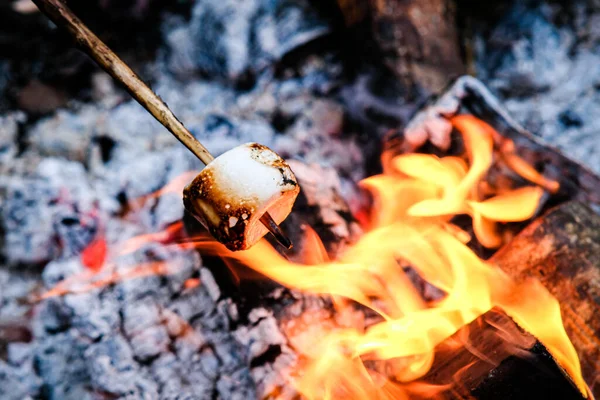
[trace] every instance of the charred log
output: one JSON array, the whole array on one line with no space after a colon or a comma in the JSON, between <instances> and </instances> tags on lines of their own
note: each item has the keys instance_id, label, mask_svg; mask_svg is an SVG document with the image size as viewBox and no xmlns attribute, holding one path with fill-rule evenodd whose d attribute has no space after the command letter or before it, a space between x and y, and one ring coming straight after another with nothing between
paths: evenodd
<instances>
[{"instance_id":1,"label":"charred log","mask_svg":"<svg viewBox=\"0 0 600 400\"><path fill-rule=\"evenodd\" d=\"M392 71L396 77L407 86L417 85L430 92L439 92L452 78L464 73L465 69L461 56L456 23L456 13L454 0L421 0L417 1L381 0L377 1L361 0L337 0L347 25L353 25L366 22L370 29L374 41L378 46L383 63Z\"/></svg>"},{"instance_id":2,"label":"charred log","mask_svg":"<svg viewBox=\"0 0 600 400\"><path fill-rule=\"evenodd\" d=\"M444 144L448 145L456 143L450 139L452 128L447 119L459 114L470 114L489 124L504 137L513 141L516 153L546 177L560 183L560 190L552 196L550 205L556 205L568 200L577 200L596 207L600 206L600 179L586 167L565 156L562 152L546 143L541 139L525 129L513 119L495 96L478 80L469 76L462 76L439 97L431 100L411 121L402 133L392 131L385 143L386 148L396 152L411 151L419 147L430 146L434 152L440 147L445 152Z\"/></svg>"},{"instance_id":3,"label":"charred log","mask_svg":"<svg viewBox=\"0 0 600 400\"><path fill-rule=\"evenodd\" d=\"M500 311L493 309L463 328L436 348L436 358L431 370L423 380L433 385L450 385L450 389L443 392L442 397L446 399L460 399L464 398L513 400L520 399L545 398L582 399L582 395L558 365L544 346L531 335L520 329L510 318Z\"/></svg>"},{"instance_id":4,"label":"charred log","mask_svg":"<svg viewBox=\"0 0 600 400\"><path fill-rule=\"evenodd\" d=\"M538 278L559 301L561 308L564 326L579 355L584 379L588 382L593 393L596 397L600 396L600 295L600 216L583 204L576 202L570 202L554 209L535 221L495 255L492 260L515 279Z\"/></svg>"}]
</instances>

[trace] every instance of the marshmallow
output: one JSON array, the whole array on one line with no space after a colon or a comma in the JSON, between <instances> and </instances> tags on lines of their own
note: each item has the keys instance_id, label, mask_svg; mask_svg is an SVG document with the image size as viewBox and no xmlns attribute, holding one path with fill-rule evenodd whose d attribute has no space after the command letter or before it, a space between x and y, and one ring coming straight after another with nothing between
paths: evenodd
<instances>
[{"instance_id":1,"label":"marshmallow","mask_svg":"<svg viewBox=\"0 0 600 400\"><path fill-rule=\"evenodd\" d=\"M247 143L234 148L221 155L208 164L184 190L184 206L220 242L233 251L248 249L261 239L268 231L259 220L267 211L279 225L289 214L300 189L293 173L288 164L277 154L265 146L255 143Z\"/></svg>"}]
</instances>

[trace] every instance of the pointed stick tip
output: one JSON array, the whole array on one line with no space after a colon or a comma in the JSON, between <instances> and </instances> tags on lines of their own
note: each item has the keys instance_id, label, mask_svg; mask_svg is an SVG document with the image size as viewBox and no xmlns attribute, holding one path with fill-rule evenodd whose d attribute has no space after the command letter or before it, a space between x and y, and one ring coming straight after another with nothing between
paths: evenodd
<instances>
[{"instance_id":1,"label":"pointed stick tip","mask_svg":"<svg viewBox=\"0 0 600 400\"><path fill-rule=\"evenodd\" d=\"M267 211L260 219L261 222L269 231L275 237L279 244L289 250L293 248L293 244L287 236L275 222L270 214Z\"/></svg>"}]
</instances>

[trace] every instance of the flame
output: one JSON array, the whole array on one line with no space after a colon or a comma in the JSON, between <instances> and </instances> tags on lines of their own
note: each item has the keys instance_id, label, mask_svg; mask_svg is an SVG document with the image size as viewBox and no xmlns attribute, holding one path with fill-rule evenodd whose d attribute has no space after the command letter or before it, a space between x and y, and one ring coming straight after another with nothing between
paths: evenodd
<instances>
[{"instance_id":1,"label":"flame","mask_svg":"<svg viewBox=\"0 0 600 400\"><path fill-rule=\"evenodd\" d=\"M122 243L110 253L106 239L102 236L93 240L82 252L80 256L82 264L87 269L68 277L58 283L53 287L37 296L32 296L32 302L67 294L83 293L115 283L149 276L174 274L180 270L179 265L162 261L157 261L126 266L118 266L116 260L120 257L134 252L149 243L169 243L182 232L183 224L179 222L172 225L163 231L135 236ZM190 279L184 283L184 288L192 288L200 284L200 280ZM185 244L176 246L182 249L188 248Z\"/></svg>"},{"instance_id":2,"label":"flame","mask_svg":"<svg viewBox=\"0 0 600 400\"><path fill-rule=\"evenodd\" d=\"M543 177L517 157L504 140L504 146L495 152L499 136L490 126L471 116L457 116L451 122L463 137L465 157L439 157L424 154L384 155L384 173L363 180L360 185L374 197L369 229L357 242L334 260L323 257L323 247L312 231L308 231L303 254L304 264L290 261L283 257L264 240L247 251L232 253L216 242L200 240L194 243L198 247L244 264L285 286L307 293L332 296L337 312L343 312L353 301L379 314L380 321L370 326L326 327L296 348L306 360L295 370L293 384L306 399L404 399L425 390L431 397L441 388L413 385L426 374L433 363L435 348L463 327L497 306L544 344L574 380L583 394L587 392L576 353L563 328L558 301L537 281L515 282L500 269L482 260L464 244L471 236L451 222L454 215L463 214L471 216L474 235L480 243L489 248L498 248L508 237L502 226L507 223L529 220L537 211L545 190L556 191L559 184ZM509 157L507 165L526 180L539 185L512 189L487 187L485 198L481 190L488 171L496 161ZM442 300L426 302L417 291L398 261L409 264L424 280L446 293ZM382 374L372 367L373 362L387 362L386 374Z\"/></svg>"},{"instance_id":3,"label":"flame","mask_svg":"<svg viewBox=\"0 0 600 400\"><path fill-rule=\"evenodd\" d=\"M506 223L524 221L534 216L546 191L554 193L559 189L558 183L545 178L514 153L514 146L482 121L470 116L457 116L450 121L463 138L464 156L438 157L424 154L382 155L384 173L363 180L359 185L374 197L367 232L355 243L334 259L329 258L322 243L314 231L306 229L301 262L288 260L263 240L247 251L231 252L220 244L201 236L173 245L184 249L195 248L244 265L287 287L310 294L330 296L336 313L340 315L351 313L356 304L371 310L379 319L372 323L310 324L310 333L293 344L301 359L289 375L290 382L306 399L406 399L416 396L434 397L454 384L435 386L419 381L430 369L434 360L435 348L465 326L493 308L500 308L545 345L583 393L587 392L576 353L563 328L558 301L537 281L515 282L500 269L482 260L465 245L472 239L470 234L451 222L457 214L471 216L473 234L479 243L488 248L498 248L509 238ZM496 187L485 179L495 162L502 162L516 174L536 186ZM120 246L119 254L135 251L150 240L169 244L181 229L180 223L165 231L133 238ZM413 284L407 272L401 265L409 265L424 280L445 293L441 299L425 300ZM163 266L152 265L133 270L129 277L143 276L147 273L169 273ZM105 277L82 287L86 290L124 277L110 273ZM64 281L43 297L65 293L72 283ZM202 282L191 277L184 286L191 291ZM182 185L183 179L169 186L167 193ZM456 377L468 370L468 366L456 373ZM93 274L87 270L85 280Z\"/></svg>"},{"instance_id":4,"label":"flame","mask_svg":"<svg viewBox=\"0 0 600 400\"><path fill-rule=\"evenodd\" d=\"M129 205L133 210L138 209L144 205L148 200L158 198L166 194L176 194L182 198L183 198L183 190L186 185L198 175L199 171L188 171L181 174L172 180L160 189L147 195L138 198L130 202Z\"/></svg>"}]
</instances>

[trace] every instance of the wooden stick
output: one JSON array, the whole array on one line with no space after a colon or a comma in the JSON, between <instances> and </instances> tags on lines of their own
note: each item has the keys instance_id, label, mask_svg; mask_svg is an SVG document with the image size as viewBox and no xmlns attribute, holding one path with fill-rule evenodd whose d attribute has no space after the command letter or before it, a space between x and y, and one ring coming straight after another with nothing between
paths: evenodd
<instances>
[{"instance_id":1,"label":"wooden stick","mask_svg":"<svg viewBox=\"0 0 600 400\"><path fill-rule=\"evenodd\" d=\"M182 143L206 165L211 162L214 158L209 152L184 126L175 116L165 103L109 48L78 18L72 12L62 0L33 0L40 10L50 18L57 26L65 28L74 38L78 47L92 58L108 73L115 79L124 85L128 92L163 125Z\"/></svg>"},{"instance_id":2,"label":"wooden stick","mask_svg":"<svg viewBox=\"0 0 600 400\"><path fill-rule=\"evenodd\" d=\"M207 166L214 158L206 148L189 132L157 94L156 94L107 46L67 7L63 0L32 0L44 14L58 26L66 29L75 40L78 47L92 58L108 73L125 87L130 94L183 144ZM274 235L278 242L288 249L292 246L291 242L272 218L269 213L265 213L260 219L261 223Z\"/></svg>"}]
</instances>

